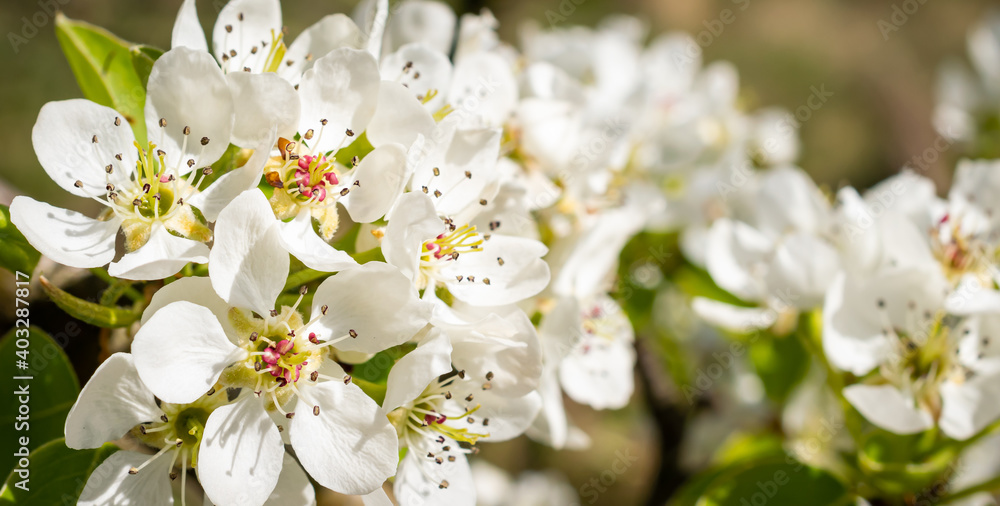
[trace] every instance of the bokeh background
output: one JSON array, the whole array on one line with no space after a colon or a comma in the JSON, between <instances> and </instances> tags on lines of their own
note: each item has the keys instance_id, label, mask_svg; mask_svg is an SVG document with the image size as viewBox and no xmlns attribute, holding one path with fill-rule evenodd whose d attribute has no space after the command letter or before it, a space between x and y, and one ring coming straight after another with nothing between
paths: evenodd
<instances>
[{"instance_id":1,"label":"bokeh background","mask_svg":"<svg viewBox=\"0 0 1000 506\"><path fill-rule=\"evenodd\" d=\"M544 26L593 25L610 13L637 15L648 24L650 36L679 29L700 38L706 61L729 60L740 70L742 101L749 108L778 106L793 110L805 104L814 87L829 90L834 95L801 126L801 166L831 191L847 183L864 188L890 175L933 144L937 135L931 125L936 71L947 59L965 60L966 31L986 15L995 1L907 0L920 7L885 37L878 22L893 23L894 7L902 7L903 0L574 0L482 0L448 2L460 13L490 9L500 21L501 38L516 45L521 24L530 19ZM642 399L673 395L663 371L651 371L639 382L632 406L618 412L597 412L569 405L574 417L593 442L589 450L554 452L522 439L484 449L483 458L515 473L525 469L556 468L582 496L582 504L644 505L652 496L657 502L683 478L685 466L699 465L700 447L718 445L719 436L710 431L682 433L680 426L700 423L691 412L657 411ZM46 177L33 154L30 130L43 103L82 96L48 21L26 43L14 49L7 35L0 56L0 203L8 204L14 195L22 194L86 212L89 202L67 195ZM67 16L99 25L127 40L166 48L180 0L58 0ZM327 13L352 11L354 1L284 0L284 21L293 36ZM86 329L67 345L83 383L96 365L100 337L95 329ZM38 0L3 0L0 4L0 27L4 33L24 34L24 23L41 10ZM923 172L946 190L959 150L950 150ZM591 495L586 485L624 458L629 465L605 491ZM59 330L63 325L58 310L37 306L34 320ZM209 28L224 0L198 2L201 22ZM11 294L3 293L3 314L13 312ZM730 24L716 23L728 8L736 19ZM321 504L337 504L342 498L321 497ZM723 419L746 414L715 413Z\"/></svg>"}]
</instances>

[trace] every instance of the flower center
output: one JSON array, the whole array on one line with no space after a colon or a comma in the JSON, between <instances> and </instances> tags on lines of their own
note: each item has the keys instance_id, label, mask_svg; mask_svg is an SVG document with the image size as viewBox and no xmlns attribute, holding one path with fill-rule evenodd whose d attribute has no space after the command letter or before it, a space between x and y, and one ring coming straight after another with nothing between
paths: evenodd
<instances>
[{"instance_id":1,"label":"flower center","mask_svg":"<svg viewBox=\"0 0 1000 506\"><path fill-rule=\"evenodd\" d=\"M346 196L350 190L350 182L342 182L335 159L305 148L301 143L282 138L277 142L280 155L272 157L265 169L265 177L268 183L275 188L284 190L285 199L298 206L325 207L333 205L339 196ZM302 136L303 139L313 139L315 133L311 130ZM344 137L352 137L353 133Z\"/></svg>"}]
</instances>

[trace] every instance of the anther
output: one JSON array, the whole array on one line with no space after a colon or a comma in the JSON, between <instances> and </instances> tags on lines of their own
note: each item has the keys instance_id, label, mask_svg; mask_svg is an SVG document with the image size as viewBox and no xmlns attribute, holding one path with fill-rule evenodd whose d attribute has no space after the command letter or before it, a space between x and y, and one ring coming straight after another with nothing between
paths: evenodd
<instances>
[{"instance_id":1,"label":"anther","mask_svg":"<svg viewBox=\"0 0 1000 506\"><path fill-rule=\"evenodd\" d=\"M249 338L250 343L251 342L255 342L258 338L258 333L256 332L252 332Z\"/></svg>"},{"instance_id":2,"label":"anther","mask_svg":"<svg viewBox=\"0 0 1000 506\"><path fill-rule=\"evenodd\" d=\"M474 398L473 394L470 393L465 399L466 402L472 402Z\"/></svg>"},{"instance_id":3,"label":"anther","mask_svg":"<svg viewBox=\"0 0 1000 506\"><path fill-rule=\"evenodd\" d=\"M352 377L349 375L345 375L343 379L344 384L350 384ZM318 409L318 406L317 407Z\"/></svg>"},{"instance_id":4,"label":"anther","mask_svg":"<svg viewBox=\"0 0 1000 506\"><path fill-rule=\"evenodd\" d=\"M244 15L242 12L238 14L238 19L239 21L243 21L244 19Z\"/></svg>"},{"instance_id":5,"label":"anther","mask_svg":"<svg viewBox=\"0 0 1000 506\"><path fill-rule=\"evenodd\" d=\"M285 416L287 419L291 419L294 417L295 413L294 412L290 412L285 415Z\"/></svg>"},{"instance_id":6,"label":"anther","mask_svg":"<svg viewBox=\"0 0 1000 506\"><path fill-rule=\"evenodd\" d=\"M352 166L356 166L359 164L360 160L360 158L356 155L352 157L351 162Z\"/></svg>"},{"instance_id":7,"label":"anther","mask_svg":"<svg viewBox=\"0 0 1000 506\"><path fill-rule=\"evenodd\" d=\"M321 314L325 316L328 310L328 305L325 305L321 306Z\"/></svg>"},{"instance_id":8,"label":"anther","mask_svg":"<svg viewBox=\"0 0 1000 506\"><path fill-rule=\"evenodd\" d=\"M145 183L143 186L143 192L148 194L151 189L151 185L149 183Z\"/></svg>"},{"instance_id":9,"label":"anther","mask_svg":"<svg viewBox=\"0 0 1000 506\"><path fill-rule=\"evenodd\" d=\"M139 474L137 473L139 472L138 468L134 467L130 467L128 474L133 475Z\"/></svg>"},{"instance_id":10,"label":"anther","mask_svg":"<svg viewBox=\"0 0 1000 506\"><path fill-rule=\"evenodd\" d=\"M169 476L171 480L175 480L178 476L178 473L176 472L171 472L170 471Z\"/></svg>"},{"instance_id":11,"label":"anther","mask_svg":"<svg viewBox=\"0 0 1000 506\"><path fill-rule=\"evenodd\" d=\"M191 131L190 126L185 126L183 129L183 134L185 135L189 135Z\"/></svg>"},{"instance_id":12,"label":"anther","mask_svg":"<svg viewBox=\"0 0 1000 506\"><path fill-rule=\"evenodd\" d=\"M224 27L227 33L231 33L233 28L232 25L225 25L225 27Z\"/></svg>"},{"instance_id":13,"label":"anther","mask_svg":"<svg viewBox=\"0 0 1000 506\"><path fill-rule=\"evenodd\" d=\"M120 117L115 116L114 125L116 126L120 126L121 122Z\"/></svg>"},{"instance_id":14,"label":"anther","mask_svg":"<svg viewBox=\"0 0 1000 506\"><path fill-rule=\"evenodd\" d=\"M166 127L167 125L167 120L164 118L160 118L158 122L160 127Z\"/></svg>"},{"instance_id":15,"label":"anther","mask_svg":"<svg viewBox=\"0 0 1000 506\"><path fill-rule=\"evenodd\" d=\"M487 371L486 377L487 381L491 381L494 377L494 373L490 371L488 373Z\"/></svg>"},{"instance_id":16,"label":"anther","mask_svg":"<svg viewBox=\"0 0 1000 506\"><path fill-rule=\"evenodd\" d=\"M503 266L505 262L504 261L502 258L503 257L497 257L497 261L500 266Z\"/></svg>"},{"instance_id":17,"label":"anther","mask_svg":"<svg viewBox=\"0 0 1000 506\"><path fill-rule=\"evenodd\" d=\"M439 167L434 167L432 170L434 176L440 176L440 171Z\"/></svg>"},{"instance_id":18,"label":"anther","mask_svg":"<svg viewBox=\"0 0 1000 506\"><path fill-rule=\"evenodd\" d=\"M422 188L423 193L427 194L428 192L428 188L429 187L425 186L420 187Z\"/></svg>"},{"instance_id":19,"label":"anther","mask_svg":"<svg viewBox=\"0 0 1000 506\"><path fill-rule=\"evenodd\" d=\"M206 396L210 396L214 394L216 391L215 387L212 387L206 394Z\"/></svg>"},{"instance_id":20,"label":"anther","mask_svg":"<svg viewBox=\"0 0 1000 506\"><path fill-rule=\"evenodd\" d=\"M318 380L319 374L319 372L317 371L313 371L310 375L309 379L314 382Z\"/></svg>"},{"instance_id":21,"label":"anther","mask_svg":"<svg viewBox=\"0 0 1000 506\"><path fill-rule=\"evenodd\" d=\"M97 143L98 141L98 137L95 133L92 138L92 143Z\"/></svg>"},{"instance_id":22,"label":"anther","mask_svg":"<svg viewBox=\"0 0 1000 506\"><path fill-rule=\"evenodd\" d=\"M446 480L442 480L440 484L439 485L439 489L447 489L449 485L449 482Z\"/></svg>"},{"instance_id":23,"label":"anther","mask_svg":"<svg viewBox=\"0 0 1000 506\"><path fill-rule=\"evenodd\" d=\"M237 55L237 51L235 49L231 49L229 52L230 57L234 57Z\"/></svg>"},{"instance_id":24,"label":"anther","mask_svg":"<svg viewBox=\"0 0 1000 506\"><path fill-rule=\"evenodd\" d=\"M78 188L82 188L83 186L83 185L82 181L78 180L76 182L75 180L74 186Z\"/></svg>"},{"instance_id":25,"label":"anther","mask_svg":"<svg viewBox=\"0 0 1000 506\"><path fill-rule=\"evenodd\" d=\"M440 198L442 195L442 191L441 193L439 189L438 191L437 188L434 192L434 196Z\"/></svg>"},{"instance_id":26,"label":"anther","mask_svg":"<svg viewBox=\"0 0 1000 506\"><path fill-rule=\"evenodd\" d=\"M115 158L120 161L122 161L123 157L121 153L119 153L115 155Z\"/></svg>"},{"instance_id":27,"label":"anther","mask_svg":"<svg viewBox=\"0 0 1000 506\"><path fill-rule=\"evenodd\" d=\"M211 140L207 137L202 137L200 141L203 146L208 144L210 141Z\"/></svg>"},{"instance_id":28,"label":"anther","mask_svg":"<svg viewBox=\"0 0 1000 506\"><path fill-rule=\"evenodd\" d=\"M360 184L360 180L355 180L353 184L353 186L357 186L360 187L361 183Z\"/></svg>"},{"instance_id":29,"label":"anther","mask_svg":"<svg viewBox=\"0 0 1000 506\"><path fill-rule=\"evenodd\" d=\"M471 171L466 170L465 173L465 175L467 179L471 179L472 175Z\"/></svg>"},{"instance_id":30,"label":"anther","mask_svg":"<svg viewBox=\"0 0 1000 506\"><path fill-rule=\"evenodd\" d=\"M270 312L269 311L271 317L275 317L278 316L278 312L277 310L271 309Z\"/></svg>"},{"instance_id":31,"label":"anther","mask_svg":"<svg viewBox=\"0 0 1000 506\"><path fill-rule=\"evenodd\" d=\"M340 195L342 196L346 196L349 192L350 190L347 188L345 188L340 191Z\"/></svg>"},{"instance_id":32,"label":"anther","mask_svg":"<svg viewBox=\"0 0 1000 506\"><path fill-rule=\"evenodd\" d=\"M490 279L488 278L483 278L483 283L486 285L490 285Z\"/></svg>"},{"instance_id":33,"label":"anther","mask_svg":"<svg viewBox=\"0 0 1000 506\"><path fill-rule=\"evenodd\" d=\"M318 416L320 413L320 409L319 405L315 405L313 408L313 412L314 416Z\"/></svg>"},{"instance_id":34,"label":"anther","mask_svg":"<svg viewBox=\"0 0 1000 506\"><path fill-rule=\"evenodd\" d=\"M358 334L357 333L354 329L350 329L349 332L350 337L353 338L357 338Z\"/></svg>"},{"instance_id":35,"label":"anther","mask_svg":"<svg viewBox=\"0 0 1000 506\"><path fill-rule=\"evenodd\" d=\"M304 295L308 293L308 286L304 285L301 285L299 291L300 295Z\"/></svg>"},{"instance_id":36,"label":"anther","mask_svg":"<svg viewBox=\"0 0 1000 506\"><path fill-rule=\"evenodd\" d=\"M314 130L309 128L303 136L306 140L311 140L314 134Z\"/></svg>"},{"instance_id":37,"label":"anther","mask_svg":"<svg viewBox=\"0 0 1000 506\"><path fill-rule=\"evenodd\" d=\"M488 202L486 199L481 199L479 202L481 206L486 206Z\"/></svg>"},{"instance_id":38,"label":"anther","mask_svg":"<svg viewBox=\"0 0 1000 506\"><path fill-rule=\"evenodd\" d=\"M166 155L166 153L165 151L161 149L157 149L156 154L161 157Z\"/></svg>"},{"instance_id":39,"label":"anther","mask_svg":"<svg viewBox=\"0 0 1000 506\"><path fill-rule=\"evenodd\" d=\"M346 128L345 134L350 137L352 137L354 136L354 132L349 128L347 130Z\"/></svg>"},{"instance_id":40,"label":"anther","mask_svg":"<svg viewBox=\"0 0 1000 506\"><path fill-rule=\"evenodd\" d=\"M324 118L325 119L321 119L320 122L324 126L328 124L328 120Z\"/></svg>"}]
</instances>

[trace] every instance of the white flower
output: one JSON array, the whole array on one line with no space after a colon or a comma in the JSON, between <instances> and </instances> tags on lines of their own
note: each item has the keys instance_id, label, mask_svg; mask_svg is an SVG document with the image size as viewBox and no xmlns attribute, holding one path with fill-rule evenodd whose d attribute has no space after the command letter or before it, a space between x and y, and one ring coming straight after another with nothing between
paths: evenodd
<instances>
[{"instance_id":1,"label":"white flower","mask_svg":"<svg viewBox=\"0 0 1000 506\"><path fill-rule=\"evenodd\" d=\"M281 465L273 455L265 454L267 441L281 440L281 432L287 424L288 439L303 466L320 484L343 493L362 494L376 489L392 474L397 459L395 435L387 420L377 414L378 406L355 385L335 361L337 354L355 352L372 354L408 340L426 324L431 308L413 295L409 281L391 266L374 262L344 270L323 282L315 293L308 323L298 311L298 303L275 310L275 299L282 290L288 273L288 259L264 197L255 190L238 197L219 217L210 266L210 278L183 278L159 290L144 314L144 322L132 345L141 378L164 401L191 399L214 387L241 388L240 398L210 418L208 425L217 429L221 439L207 438L201 457L212 464L214 478L206 490L215 503L224 505L234 490L258 490L257 481L272 479ZM229 439L239 444L221 444Z\"/></svg>"},{"instance_id":2,"label":"white flower","mask_svg":"<svg viewBox=\"0 0 1000 506\"><path fill-rule=\"evenodd\" d=\"M706 267L716 284L742 299L758 303L762 306L755 317L728 318L736 313L718 308L720 304L704 301L695 307L703 317L720 326L743 332L757 328L767 328L776 322L774 314L793 315L797 309L807 310L821 305L827 287L839 268L839 255L826 237L831 218L829 204L809 177L797 168L773 168L763 174L758 185L753 208L748 212L745 221L726 218L719 219L712 226L707 241Z\"/></svg>"},{"instance_id":3,"label":"white flower","mask_svg":"<svg viewBox=\"0 0 1000 506\"><path fill-rule=\"evenodd\" d=\"M108 208L95 220L73 211L56 208L21 195L11 205L12 220L37 250L59 263L80 268L98 267L111 262L109 274L123 279L159 279L174 274L187 262L206 263L211 230L191 209L192 200L198 204L197 195L204 171L227 150L233 122L232 101L221 72L208 55L182 47L165 53L154 64L148 83L145 111L148 146L137 144L125 116L109 108L81 99L50 103L42 108L31 137L40 163L53 181L72 194L96 200ZM125 234L125 255L116 261L115 239L120 228Z\"/></svg>"},{"instance_id":4,"label":"white flower","mask_svg":"<svg viewBox=\"0 0 1000 506\"><path fill-rule=\"evenodd\" d=\"M364 31L344 13L324 16L304 31L289 45L285 45L280 2L276 0L232 0L222 7L213 29L212 50L226 76L236 108L236 121L232 141L239 146L255 145L274 126L283 137L295 129L298 113L298 99L294 86L299 85L305 72L331 51L342 48L365 49L369 42L369 35L380 41L382 25L373 23ZM207 52L208 45L198 19L194 0L185 0L178 14L173 30L172 47L184 46Z\"/></svg>"},{"instance_id":5,"label":"white flower","mask_svg":"<svg viewBox=\"0 0 1000 506\"><path fill-rule=\"evenodd\" d=\"M479 441L503 441L521 435L537 414L542 404L536 392L516 397L505 397L489 388L491 377L475 378L463 371L453 372L450 359L451 345L435 328L423 337L417 348L398 361L390 372L383 409L395 425L401 444L407 448L407 453L400 463L394 486L395 496L401 505L424 504L428 501L459 505L475 505L475 491L466 455L478 452L476 445Z\"/></svg>"}]
</instances>

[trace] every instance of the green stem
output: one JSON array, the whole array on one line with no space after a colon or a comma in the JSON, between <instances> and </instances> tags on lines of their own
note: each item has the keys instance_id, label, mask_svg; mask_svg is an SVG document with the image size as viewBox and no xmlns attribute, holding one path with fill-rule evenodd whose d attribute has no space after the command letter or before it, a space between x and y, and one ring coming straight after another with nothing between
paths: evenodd
<instances>
[{"instance_id":1,"label":"green stem","mask_svg":"<svg viewBox=\"0 0 1000 506\"><path fill-rule=\"evenodd\" d=\"M128 297L134 302L144 302L145 299L141 293L131 286L131 282L114 278L103 269L101 268L92 268L91 272L100 279L109 285L109 289L114 288L117 290L121 290L124 295ZM126 285L124 289L116 288L116 286L122 284Z\"/></svg>"}]
</instances>

